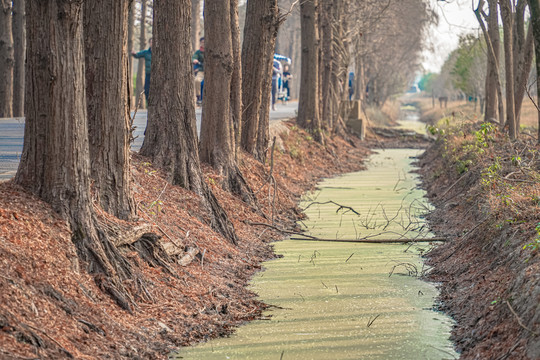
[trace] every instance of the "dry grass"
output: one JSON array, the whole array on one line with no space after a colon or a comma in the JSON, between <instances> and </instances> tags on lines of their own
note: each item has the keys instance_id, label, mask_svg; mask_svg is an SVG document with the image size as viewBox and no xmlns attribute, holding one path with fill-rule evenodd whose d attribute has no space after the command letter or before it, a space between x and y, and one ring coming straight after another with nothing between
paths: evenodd
<instances>
[{"instance_id":1,"label":"dry grass","mask_svg":"<svg viewBox=\"0 0 540 360\"><path fill-rule=\"evenodd\" d=\"M432 124L442 118L460 114L465 114L470 118L481 120L482 116L479 104L475 108L475 104L473 103L462 101L449 101L446 108L441 108L437 99L435 101L435 106L433 106L431 97L420 97L419 96L409 98L408 101L415 103L422 113L421 121ZM521 123L522 127L538 128L538 112L533 102L527 97L525 97L522 107L521 116Z\"/></svg>"}]
</instances>

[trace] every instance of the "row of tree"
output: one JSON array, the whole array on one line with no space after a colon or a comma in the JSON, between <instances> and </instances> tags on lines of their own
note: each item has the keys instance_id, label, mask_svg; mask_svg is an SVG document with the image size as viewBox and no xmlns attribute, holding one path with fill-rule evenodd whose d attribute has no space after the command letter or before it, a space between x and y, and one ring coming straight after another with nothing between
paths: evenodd
<instances>
[{"instance_id":1,"label":"row of tree","mask_svg":"<svg viewBox=\"0 0 540 360\"><path fill-rule=\"evenodd\" d=\"M130 153L131 121L130 117L131 77L128 41L134 18L134 4L138 4L139 20L144 26L147 12L152 13L152 70L147 127L140 153L165 172L170 182L197 193L208 212L212 227L234 243L238 240L233 226L206 183L201 168L201 161L209 164L224 176L222 186L255 206L255 197L239 171L238 160L243 152L265 162L269 146L269 109L272 61L279 27L288 16L298 16L301 30L301 67L298 123L310 131L317 141L324 142L325 136L345 131L342 113L347 95L347 72L352 63L363 61L359 69L369 69L383 45L389 46L398 26L385 37L376 38L381 44L360 56L356 52L363 42L366 47L371 41L355 39L365 36L368 27L354 28L359 16L368 16L368 9L361 15L351 15L350 8L356 2L347 0L307 1L298 2L271 0L250 0L245 5L246 17L241 41L237 0L208 0L204 1L205 79L201 135L197 138L191 54L195 43L191 29L199 18L200 0L156 0L151 3L126 0L51 0L26 2L25 132L23 153L14 181L46 201L69 222L80 257L91 272L103 274L95 279L124 308L131 309L134 301L124 283L137 277L131 265L116 248L110 232L105 230L94 204L118 218L129 222L137 218L131 190ZM389 0L386 7L373 0L371 10L380 17L399 18L402 1ZM395 91L395 83L381 81L374 88L384 87L387 95ZM415 32L416 42L404 44L403 48L419 45L419 33ZM422 0L407 0L407 5L422 5ZM23 0L9 2L14 10ZM363 81L376 77L369 70ZM404 50L403 57L415 55Z\"/></svg>"},{"instance_id":2,"label":"row of tree","mask_svg":"<svg viewBox=\"0 0 540 360\"><path fill-rule=\"evenodd\" d=\"M486 120L499 122L501 128L507 130L510 138L515 139L519 134L522 103L531 84L539 85L537 78L539 62L536 61L537 70L532 69L533 58L540 59L540 12L538 0L479 0L473 8L482 31L480 35L469 34L461 37L458 48L452 52L442 68L440 74L427 74L421 83L423 87L439 96L449 95L457 90L469 97L480 101Z\"/></svg>"},{"instance_id":3,"label":"row of tree","mask_svg":"<svg viewBox=\"0 0 540 360\"><path fill-rule=\"evenodd\" d=\"M320 0L316 1L300 1L300 7L287 18L278 34L277 47L278 52L290 55L294 66L293 75L302 81L294 83L293 93L299 92L299 102L298 124L310 130L317 141L324 141L324 134L343 133L345 128L344 119L348 110L346 101L351 90L353 99L361 101L361 105L372 105L380 107L393 95L401 94L414 79L416 72L420 70L420 55L425 45L423 40L427 28L436 18L426 2L422 0L387 1ZM291 0L281 0L280 8L289 9L297 1Z\"/></svg>"}]
</instances>

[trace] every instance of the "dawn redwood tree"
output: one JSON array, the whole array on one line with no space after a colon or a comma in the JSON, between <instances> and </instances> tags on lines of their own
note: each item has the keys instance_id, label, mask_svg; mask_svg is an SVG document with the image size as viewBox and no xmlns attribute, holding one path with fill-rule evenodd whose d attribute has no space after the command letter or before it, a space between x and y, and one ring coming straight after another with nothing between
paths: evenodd
<instances>
[{"instance_id":1,"label":"dawn redwood tree","mask_svg":"<svg viewBox=\"0 0 540 360\"><path fill-rule=\"evenodd\" d=\"M477 7L474 11L484 36L487 46L487 69L485 89L486 98L485 111L485 119L496 119L497 111L499 115L499 124L503 128L505 116L499 67L500 57L500 31L498 19L499 17L498 4L498 0L487 0L490 14L486 15L484 11L485 0L480 0Z\"/></svg>"},{"instance_id":2,"label":"dawn redwood tree","mask_svg":"<svg viewBox=\"0 0 540 360\"><path fill-rule=\"evenodd\" d=\"M142 109L146 108L143 91L144 91L144 82L145 76L144 72L145 66L145 58L140 58L137 65L136 84L136 106L140 105ZM139 39L140 49L136 50L139 51L146 48L147 43L146 34L146 16L147 10L148 0L140 0L141 5L140 22L140 28Z\"/></svg>"},{"instance_id":3,"label":"dawn redwood tree","mask_svg":"<svg viewBox=\"0 0 540 360\"><path fill-rule=\"evenodd\" d=\"M509 137L516 140L517 134L515 114L514 73L513 33L513 27L512 4L512 0L499 0L501 12L501 16L503 24L504 40L505 68L505 74L506 84L505 88L506 92L506 120L505 127L508 127Z\"/></svg>"},{"instance_id":4,"label":"dawn redwood tree","mask_svg":"<svg viewBox=\"0 0 540 360\"><path fill-rule=\"evenodd\" d=\"M486 42L491 42L491 49L488 54L486 85L486 96L485 119L496 119L497 109L497 105L500 101L502 105L502 99L498 100L498 95L500 91L499 68L500 46L500 36L498 16L497 1L495 0L488 0L489 12L487 23L488 24Z\"/></svg>"},{"instance_id":5,"label":"dawn redwood tree","mask_svg":"<svg viewBox=\"0 0 540 360\"><path fill-rule=\"evenodd\" d=\"M528 1L531 14L531 20L532 30L534 38L535 61L536 67L536 76L537 98L536 102L538 114L538 136L537 141L540 145L540 83L540 4L539 0L530 0Z\"/></svg>"},{"instance_id":6,"label":"dawn redwood tree","mask_svg":"<svg viewBox=\"0 0 540 360\"><path fill-rule=\"evenodd\" d=\"M317 142L323 143L324 141L319 113L319 85L318 81L319 67L319 62L318 58L319 52L319 42L317 21L316 16L317 12L318 0L301 2L301 33L302 55L300 95L298 109L298 124L309 132Z\"/></svg>"},{"instance_id":7,"label":"dawn redwood tree","mask_svg":"<svg viewBox=\"0 0 540 360\"><path fill-rule=\"evenodd\" d=\"M516 127L519 131L521 119L521 110L533 59L534 50L533 49L533 43L532 27L529 20L528 31L525 33L525 15L527 4L527 0L518 0L515 10L514 17L514 42L513 46L514 56L514 94Z\"/></svg>"},{"instance_id":8,"label":"dawn redwood tree","mask_svg":"<svg viewBox=\"0 0 540 360\"><path fill-rule=\"evenodd\" d=\"M243 103L241 138L241 145L244 150L255 157L258 161L264 162L268 145L269 132L268 128L269 122L272 64L276 38L280 22L278 0L251 0L247 2L246 21L244 28L244 37L242 47L242 105Z\"/></svg>"},{"instance_id":9,"label":"dawn redwood tree","mask_svg":"<svg viewBox=\"0 0 540 360\"><path fill-rule=\"evenodd\" d=\"M13 88L13 77L14 57L13 48L12 25L12 5L11 1L1 1L0 4L0 118L5 117L12 117Z\"/></svg>"},{"instance_id":10,"label":"dawn redwood tree","mask_svg":"<svg viewBox=\"0 0 540 360\"><path fill-rule=\"evenodd\" d=\"M127 47L127 53L131 54L133 50L134 26L135 16L134 1L131 1L129 6L128 15L128 24ZM128 56L128 72L129 76L128 81L129 93L129 97L128 101L130 110L134 109L133 98L134 100L134 92L132 74L133 76L133 58L130 56Z\"/></svg>"},{"instance_id":11,"label":"dawn redwood tree","mask_svg":"<svg viewBox=\"0 0 540 360\"><path fill-rule=\"evenodd\" d=\"M241 39L239 23L239 13L238 0L230 0L230 13L231 29L232 51L233 69L231 83L230 103L231 109L231 114L234 130L234 146L235 160L238 160L238 151L240 146L241 136L242 106L242 74L241 51Z\"/></svg>"},{"instance_id":12,"label":"dawn redwood tree","mask_svg":"<svg viewBox=\"0 0 540 360\"><path fill-rule=\"evenodd\" d=\"M127 291L122 284L122 280L133 279L130 265L98 228L96 214L91 203L90 180L90 165L86 108L83 31L83 1L48 0L50 1L26 1L27 27L27 56L25 106L25 125L24 146L15 182L49 203L55 211L68 221L72 231L72 239L83 263L91 273L100 273L95 279L99 286L108 293L125 309L130 309L131 301Z\"/></svg>"},{"instance_id":13,"label":"dawn redwood tree","mask_svg":"<svg viewBox=\"0 0 540 360\"><path fill-rule=\"evenodd\" d=\"M128 65L129 58L127 49L128 13L129 0L94 0L84 2L85 65L88 125L91 171L93 190L98 202L103 209L121 219L128 220L135 216L135 207L131 192L130 159L130 127L129 101L130 96L128 84L130 76Z\"/></svg>"},{"instance_id":14,"label":"dawn redwood tree","mask_svg":"<svg viewBox=\"0 0 540 360\"><path fill-rule=\"evenodd\" d=\"M212 221L212 227L232 242L236 244L237 238L231 222L204 180L199 160L195 110L194 87L191 59L191 39L190 35L191 5L190 0L155 0L154 6L152 80L150 86L150 92L147 129L140 154L150 158L151 162L165 171L172 183L193 191L201 196L203 202L208 208ZM209 68L205 62L205 72Z\"/></svg>"},{"instance_id":15,"label":"dawn redwood tree","mask_svg":"<svg viewBox=\"0 0 540 360\"><path fill-rule=\"evenodd\" d=\"M241 196L243 200L249 203L254 203L255 197L242 175L237 165L236 150L237 131L239 131L240 117L242 112L241 103L241 79L240 46L237 10L238 6L237 0L205 0L205 78L200 143L200 153L201 161L208 163L224 177L223 188Z\"/></svg>"},{"instance_id":16,"label":"dawn redwood tree","mask_svg":"<svg viewBox=\"0 0 540 360\"><path fill-rule=\"evenodd\" d=\"M18 117L24 116L24 78L25 50L26 46L25 23L25 0L13 0L13 13L12 26L13 30L14 52L13 85L13 116Z\"/></svg>"},{"instance_id":17,"label":"dawn redwood tree","mask_svg":"<svg viewBox=\"0 0 540 360\"><path fill-rule=\"evenodd\" d=\"M199 49L199 44L201 25L200 9L201 7L201 0L191 0L192 11L191 12L192 15L191 20L191 29L192 53Z\"/></svg>"},{"instance_id":18,"label":"dawn redwood tree","mask_svg":"<svg viewBox=\"0 0 540 360\"><path fill-rule=\"evenodd\" d=\"M333 13L335 9L335 0L322 2L320 9L321 57L320 61L321 67L321 97L322 103L321 122L326 129L333 130L334 111L333 106L335 104L332 100L332 79L334 52L334 33L335 25L333 22Z\"/></svg>"}]
</instances>

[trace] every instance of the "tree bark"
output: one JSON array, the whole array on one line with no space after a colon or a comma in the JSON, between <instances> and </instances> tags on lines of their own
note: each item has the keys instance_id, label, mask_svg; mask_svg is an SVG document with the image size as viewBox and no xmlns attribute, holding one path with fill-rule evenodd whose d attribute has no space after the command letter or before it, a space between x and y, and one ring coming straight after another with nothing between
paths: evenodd
<instances>
[{"instance_id":1,"label":"tree bark","mask_svg":"<svg viewBox=\"0 0 540 360\"><path fill-rule=\"evenodd\" d=\"M95 278L101 288L110 294L124 309L131 310L131 300L127 291L122 284L123 279L133 278L130 265L97 227L96 215L92 207L90 189L90 164L86 110L83 32L83 3L63 0L46 1L30 1L26 2L27 24L27 60L25 105L26 111L25 131L23 152L15 180L19 184L51 204L52 208L69 222L72 232L72 239L78 250L80 257L90 272L105 274Z\"/></svg>"},{"instance_id":2,"label":"tree bark","mask_svg":"<svg viewBox=\"0 0 540 360\"><path fill-rule=\"evenodd\" d=\"M540 5L539 0L529 0L529 6L531 14L531 18L532 30L534 37L534 44L536 71L536 75L537 79L536 83L537 91L537 100L538 122L538 126L537 143L540 144Z\"/></svg>"},{"instance_id":3,"label":"tree bark","mask_svg":"<svg viewBox=\"0 0 540 360\"><path fill-rule=\"evenodd\" d=\"M246 23L244 29L244 37L242 49L242 97L243 111L242 118L241 147L260 161L264 161L268 137L269 100L271 88L271 79L273 55L279 22L279 12L276 0L251 0L247 2L246 17Z\"/></svg>"},{"instance_id":4,"label":"tree bark","mask_svg":"<svg viewBox=\"0 0 540 360\"><path fill-rule=\"evenodd\" d=\"M324 143L323 133L322 135L319 113L319 105L318 101L319 97L318 74L318 53L319 43L317 26L316 11L318 4L317 0L302 2L300 6L301 10L301 29L302 63L300 93L298 111L298 124L309 132L317 142Z\"/></svg>"},{"instance_id":5,"label":"tree bark","mask_svg":"<svg viewBox=\"0 0 540 360\"><path fill-rule=\"evenodd\" d=\"M521 109L532 64L533 56L533 42L532 27L530 23L529 24L527 33L525 35L525 14L526 0L519 0L515 15L515 25L514 58L515 56L514 68L515 84L514 82L515 104L515 109L516 129L519 130L521 121L520 122Z\"/></svg>"},{"instance_id":6,"label":"tree bark","mask_svg":"<svg viewBox=\"0 0 540 360\"><path fill-rule=\"evenodd\" d=\"M326 1L321 6L321 23L322 53L322 75L321 88L322 110L322 117L321 122L323 127L331 131L333 128L333 107L334 103L332 100L332 85L334 56L333 45L334 36L333 19L333 10L335 9L335 5L334 1Z\"/></svg>"},{"instance_id":7,"label":"tree bark","mask_svg":"<svg viewBox=\"0 0 540 360\"><path fill-rule=\"evenodd\" d=\"M25 60L26 36L25 31L25 0L15 0L13 10L13 23L14 57L13 82L13 116L18 117L24 116L24 94L25 74L24 70Z\"/></svg>"},{"instance_id":8,"label":"tree bark","mask_svg":"<svg viewBox=\"0 0 540 360\"><path fill-rule=\"evenodd\" d=\"M88 127L91 169L94 193L100 206L106 211L123 220L133 219L135 215L135 207L131 192L130 159L129 135L131 130L129 108L129 79L127 41L128 24L127 20L129 0L94 0L85 2L84 13L85 60Z\"/></svg>"},{"instance_id":9,"label":"tree bark","mask_svg":"<svg viewBox=\"0 0 540 360\"><path fill-rule=\"evenodd\" d=\"M136 96L136 106L139 106L144 109L147 105L144 100L144 90L145 68L145 58L140 58L137 65L136 84L136 88L135 92ZM147 43L146 36L146 26L147 0L140 0L141 4L140 29L139 37L140 49L141 50L145 48Z\"/></svg>"},{"instance_id":10,"label":"tree bark","mask_svg":"<svg viewBox=\"0 0 540 360\"><path fill-rule=\"evenodd\" d=\"M513 39L513 20L511 8L512 7L511 0L500 0L501 13L503 24L504 39L505 61L506 93L506 122L505 127L508 127L509 135L511 139L517 138L515 117L514 82L514 78Z\"/></svg>"},{"instance_id":11,"label":"tree bark","mask_svg":"<svg viewBox=\"0 0 540 360\"><path fill-rule=\"evenodd\" d=\"M485 120L497 119L497 112L499 80L498 64L499 60L500 46L500 40L497 5L497 0L489 0L489 14L487 22L487 30L483 27L484 36L488 44L487 65L487 70L485 90ZM483 26L483 20L479 12L484 1L481 1L478 8L475 12L478 20Z\"/></svg>"},{"instance_id":12,"label":"tree bark","mask_svg":"<svg viewBox=\"0 0 540 360\"><path fill-rule=\"evenodd\" d=\"M205 80L200 141L200 153L201 161L206 162L228 178L230 168L234 163L235 138L231 107L231 85L234 66L232 47L231 16L230 0L206 0L204 10L206 39L205 40Z\"/></svg>"},{"instance_id":13,"label":"tree bark","mask_svg":"<svg viewBox=\"0 0 540 360\"><path fill-rule=\"evenodd\" d=\"M150 86L150 92L147 129L140 154L149 157L154 165L160 167L169 175L169 179L172 183L193 191L201 196L203 203L208 207L211 218L211 226L232 242L237 243L237 238L232 224L205 182L200 165L196 124L193 75L192 75L190 30L191 12L190 0L155 0L154 8L152 80ZM208 71L207 63L204 71Z\"/></svg>"},{"instance_id":14,"label":"tree bark","mask_svg":"<svg viewBox=\"0 0 540 360\"><path fill-rule=\"evenodd\" d=\"M127 53L131 54L133 50L134 25L135 16L134 9L134 1L129 1L128 20L128 24L127 47ZM133 75L133 60L131 56L128 56L128 81L129 97L128 102L130 111L134 109L134 98Z\"/></svg>"},{"instance_id":15,"label":"tree bark","mask_svg":"<svg viewBox=\"0 0 540 360\"><path fill-rule=\"evenodd\" d=\"M191 12L192 16L191 21L191 27L192 31L191 35L192 49L192 53L199 49L199 43L201 27L201 23L200 10L201 0L191 0L192 11Z\"/></svg>"},{"instance_id":16,"label":"tree bark","mask_svg":"<svg viewBox=\"0 0 540 360\"><path fill-rule=\"evenodd\" d=\"M12 117L13 91L13 76L14 60L12 28L12 5L11 1L1 1L0 4L0 117Z\"/></svg>"},{"instance_id":17,"label":"tree bark","mask_svg":"<svg viewBox=\"0 0 540 360\"><path fill-rule=\"evenodd\" d=\"M254 203L255 197L246 182L237 166L236 157L236 131L241 113L241 76L237 6L237 0L206 0L205 7L205 32L206 36L205 47L205 80L200 141L200 151L201 161L208 163L224 177L223 188L241 196L243 200L249 203Z\"/></svg>"},{"instance_id":18,"label":"tree bark","mask_svg":"<svg viewBox=\"0 0 540 360\"><path fill-rule=\"evenodd\" d=\"M233 69L231 84L231 96L230 100L231 108L231 113L234 131L234 158L236 162L238 159L238 152L241 140L242 103L242 74L241 51L241 40L239 24L238 4L238 0L231 0L230 10L232 45Z\"/></svg>"}]
</instances>

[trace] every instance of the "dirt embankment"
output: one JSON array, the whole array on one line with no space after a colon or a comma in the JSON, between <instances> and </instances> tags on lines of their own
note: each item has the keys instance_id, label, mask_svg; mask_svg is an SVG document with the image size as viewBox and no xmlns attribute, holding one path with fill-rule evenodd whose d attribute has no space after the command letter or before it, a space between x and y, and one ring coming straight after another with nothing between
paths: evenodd
<instances>
[{"instance_id":1,"label":"dirt embankment","mask_svg":"<svg viewBox=\"0 0 540 360\"><path fill-rule=\"evenodd\" d=\"M421 161L423 179L430 199L437 207L429 217L430 225L439 236L445 236L448 241L431 252L428 257L433 270L430 276L432 280L440 282L442 309L450 314L457 322L452 334L453 340L462 354L462 359L540 359L540 148L533 139L523 135L522 140L511 142L491 126L464 122L460 126L432 127L431 131L440 138L425 154Z\"/></svg>"},{"instance_id":2,"label":"dirt embankment","mask_svg":"<svg viewBox=\"0 0 540 360\"><path fill-rule=\"evenodd\" d=\"M354 146L341 139L328 139L326 146L321 146L292 123L288 123L275 150L269 150L268 162L263 165L244 154L240 163L243 174L258 198L258 204L250 206L220 188L221 177L208 168L204 169L208 182L233 222L240 240L236 247L210 229L208 217L193 193L167 183L164 176L145 159L134 154L132 163L133 191L140 218L139 224L151 224L168 254L155 254L150 258L141 257L141 251L132 245L121 246L121 251L131 262L139 280L125 286L130 289L136 305L132 314L122 310L97 286L93 275L87 273L77 257L67 224L52 211L49 206L10 182L0 182L0 359L53 359L66 358L89 359L165 359L168 352L178 347L229 333L241 323L256 318L265 307L246 286L253 274L261 268L261 262L274 256L270 243L283 237L277 229L294 229L294 223L301 215L296 205L300 195L320 178L360 169L369 150L353 138ZM160 264L152 260L164 260L169 255L170 260Z\"/></svg>"}]
</instances>

